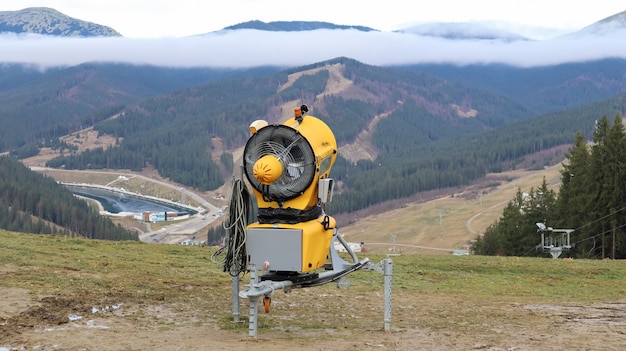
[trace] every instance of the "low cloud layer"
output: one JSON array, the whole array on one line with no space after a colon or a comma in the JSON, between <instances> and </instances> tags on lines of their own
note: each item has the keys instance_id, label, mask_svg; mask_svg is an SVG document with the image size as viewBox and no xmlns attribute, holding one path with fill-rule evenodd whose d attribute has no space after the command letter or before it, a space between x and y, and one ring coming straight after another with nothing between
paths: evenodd
<instances>
[{"instance_id":1,"label":"low cloud layer","mask_svg":"<svg viewBox=\"0 0 626 351\"><path fill-rule=\"evenodd\" d=\"M568 62L577 62L612 57L626 58L626 46L622 43L626 35L626 30L617 30L610 33L567 36L541 41L455 40L392 32L363 32L351 30L321 30L305 32L270 32L251 30L239 30L212 33L201 36L182 38L149 39L105 38L62 38L31 35L0 34L0 63L23 63L43 68L55 66L70 66L88 62L118 62L177 67L190 67L199 66L239 68L264 65L287 66L301 66L342 56L355 59L364 63L379 66L418 63L433 63L476 64L500 63L523 67L550 65Z\"/></svg>"}]
</instances>

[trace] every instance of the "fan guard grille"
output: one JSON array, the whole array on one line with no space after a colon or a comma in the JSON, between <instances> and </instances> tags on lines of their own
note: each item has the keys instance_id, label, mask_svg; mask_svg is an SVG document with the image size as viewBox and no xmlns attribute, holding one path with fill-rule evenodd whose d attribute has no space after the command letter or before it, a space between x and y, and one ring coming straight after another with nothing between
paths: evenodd
<instances>
[{"instance_id":1,"label":"fan guard grille","mask_svg":"<svg viewBox=\"0 0 626 351\"><path fill-rule=\"evenodd\" d=\"M244 172L251 185L262 194L267 201L275 201L279 202L291 199L300 195L309 187L313 180L316 172L315 156L312 148L306 139L296 130L290 127L282 125L272 125L259 129L248 141L244 150ZM269 185L262 184L254 177L253 170L255 162L265 155L274 155L279 159L283 167L283 173L276 181Z\"/></svg>"}]
</instances>

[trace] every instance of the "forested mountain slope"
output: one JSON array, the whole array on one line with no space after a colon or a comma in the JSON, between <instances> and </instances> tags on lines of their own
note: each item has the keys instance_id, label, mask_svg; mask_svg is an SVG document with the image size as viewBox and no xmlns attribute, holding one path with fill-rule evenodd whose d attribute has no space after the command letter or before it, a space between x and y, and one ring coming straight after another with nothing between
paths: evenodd
<instances>
[{"instance_id":1,"label":"forested mountain slope","mask_svg":"<svg viewBox=\"0 0 626 351\"><path fill-rule=\"evenodd\" d=\"M119 147L104 151L98 150L59 158L49 163L52 167L81 168L107 168L142 169L149 163L157 169L162 175L203 190L216 189L226 180L209 153L212 147L211 138L220 138L227 149L232 150L243 146L248 137L248 124L257 119L264 119L276 124L292 116L293 108L303 103L311 105L311 113L326 121L333 130L340 145L353 142L361 131L379 114L388 114L378 124L373 142L378 149L385 153L480 132L530 117L531 113L521 105L499 95L450 83L431 75L419 73L408 73L397 70L365 65L350 59L342 58L331 61L254 78L224 80L153 98L133 107L125 109L120 117L98 123L95 127L99 132L114 135L121 140Z\"/></svg>"},{"instance_id":2,"label":"forested mountain slope","mask_svg":"<svg viewBox=\"0 0 626 351\"><path fill-rule=\"evenodd\" d=\"M98 149L75 155L68 155L52 160L48 165L54 167L79 168L121 168L139 170L151 164L164 176L202 190L216 189L229 179L235 162L231 152L224 153L217 160L211 153L214 139L220 139L228 151L242 147L247 139L249 122L263 118L274 124L290 117L294 107L305 101L312 107L312 113L327 122L335 133L340 146L353 143L374 118L379 119L374 130L369 131L377 156L374 160L347 161L341 154L333 172L341 187L333 205L335 213L355 211L385 201L404 197L422 191L466 184L488 172L514 168L523 157L555 146L572 143L576 131L587 132L593 128L594 121L605 115L613 116L623 111L623 96L580 108L535 118L530 110L512 100L497 94L452 83L431 75L365 65L350 59L340 59L254 78L225 80L150 99L124 111L120 117L96 124L98 132L118 136L119 146L106 150Z\"/></svg>"},{"instance_id":3,"label":"forested mountain slope","mask_svg":"<svg viewBox=\"0 0 626 351\"><path fill-rule=\"evenodd\" d=\"M114 224L108 217L100 216L97 210L91 207L83 200L78 199L66 188L52 179L32 171L21 163L13 158L6 156L0 156L0 229L39 234L48 234L55 233L73 236L80 235L87 238L115 240L138 240L136 235L118 225Z\"/></svg>"},{"instance_id":4,"label":"forested mountain slope","mask_svg":"<svg viewBox=\"0 0 626 351\"><path fill-rule=\"evenodd\" d=\"M446 79L466 85L500 93L515 100L539 114L555 112L577 107L600 100L606 99L626 91L626 59L611 58L596 61L561 64L552 66L532 67L517 67L498 64L472 65L461 66L449 64L424 64L400 67L398 68L430 73Z\"/></svg>"},{"instance_id":5,"label":"forested mountain slope","mask_svg":"<svg viewBox=\"0 0 626 351\"><path fill-rule=\"evenodd\" d=\"M390 200L404 197L422 191L464 185L490 172L497 172L516 168L526 157L560 145L573 144L577 131L590 139L596 121L605 116L621 116L625 105L626 93L616 97L579 108L512 123L487 132L398 149L394 152L379 155L374 161L361 161L355 164L340 161L334 170L334 175L344 182L347 190L333 199L333 209L338 212L350 212ZM560 159L547 159L534 165L538 168L560 162Z\"/></svg>"},{"instance_id":6,"label":"forested mountain slope","mask_svg":"<svg viewBox=\"0 0 626 351\"><path fill-rule=\"evenodd\" d=\"M187 87L242 74L252 76L265 73L267 68L259 68L247 70L232 70L201 68L175 68L121 64L100 64L95 63L61 68L51 68L44 71L31 67L15 64L0 65L0 148L0 152L13 150L18 157L27 157L37 152L37 148L44 145L57 146L59 137L111 117L123 110L125 106L140 102L148 98L181 89Z\"/></svg>"}]
</instances>

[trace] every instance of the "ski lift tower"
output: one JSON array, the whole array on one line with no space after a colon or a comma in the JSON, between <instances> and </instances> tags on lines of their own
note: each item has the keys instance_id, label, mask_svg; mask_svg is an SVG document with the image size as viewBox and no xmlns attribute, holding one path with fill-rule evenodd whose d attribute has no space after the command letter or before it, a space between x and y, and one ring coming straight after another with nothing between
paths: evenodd
<instances>
[{"instance_id":1,"label":"ski lift tower","mask_svg":"<svg viewBox=\"0 0 626 351\"><path fill-rule=\"evenodd\" d=\"M549 252L554 260L560 256L562 252L571 249L570 234L575 229L553 229L552 227L548 227L542 222L535 223L539 229L538 230L541 234L541 247L544 252Z\"/></svg>"}]
</instances>

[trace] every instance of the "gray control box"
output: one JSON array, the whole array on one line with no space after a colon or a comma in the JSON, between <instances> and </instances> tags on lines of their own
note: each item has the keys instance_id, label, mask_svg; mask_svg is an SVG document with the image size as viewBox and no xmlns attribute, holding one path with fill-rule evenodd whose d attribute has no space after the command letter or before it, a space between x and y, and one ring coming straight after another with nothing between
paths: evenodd
<instances>
[{"instance_id":1,"label":"gray control box","mask_svg":"<svg viewBox=\"0 0 626 351\"><path fill-rule=\"evenodd\" d=\"M302 230L298 229L266 228L250 228L247 232L246 249L249 256L249 264L254 264L258 270L273 271L289 271L300 272L302 269Z\"/></svg>"}]
</instances>

